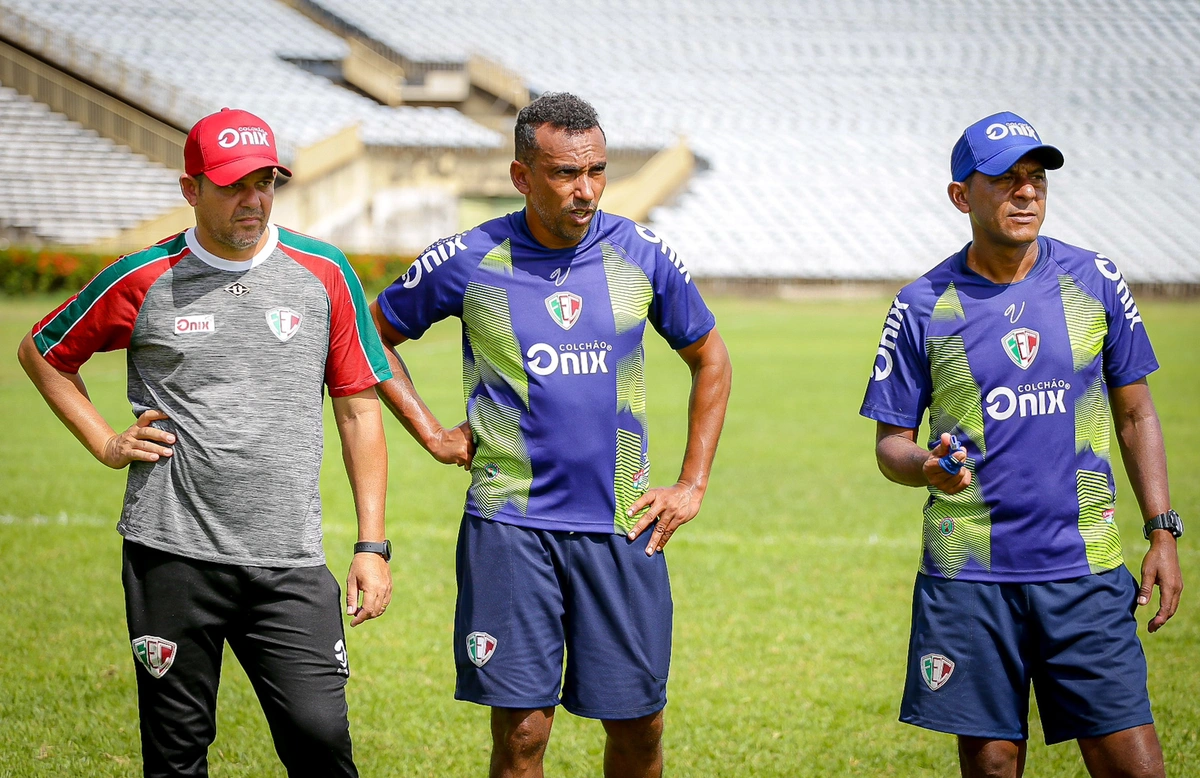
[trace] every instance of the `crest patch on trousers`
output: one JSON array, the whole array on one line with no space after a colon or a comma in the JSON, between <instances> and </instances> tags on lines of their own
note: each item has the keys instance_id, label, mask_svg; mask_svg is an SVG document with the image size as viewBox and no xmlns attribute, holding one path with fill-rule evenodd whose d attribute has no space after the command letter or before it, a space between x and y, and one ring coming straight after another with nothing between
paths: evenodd
<instances>
[{"instance_id":1,"label":"crest patch on trousers","mask_svg":"<svg viewBox=\"0 0 1200 778\"><path fill-rule=\"evenodd\" d=\"M154 678L161 678L171 667L177 652L177 647L176 643L154 636L142 636L131 641L135 657Z\"/></svg>"}]
</instances>

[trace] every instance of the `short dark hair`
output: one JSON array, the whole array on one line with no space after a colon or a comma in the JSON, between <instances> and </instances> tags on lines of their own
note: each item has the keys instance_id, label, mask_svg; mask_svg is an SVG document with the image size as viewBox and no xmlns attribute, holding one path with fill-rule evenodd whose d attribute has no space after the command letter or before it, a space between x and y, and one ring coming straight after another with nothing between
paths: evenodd
<instances>
[{"instance_id":1,"label":"short dark hair","mask_svg":"<svg viewBox=\"0 0 1200 778\"><path fill-rule=\"evenodd\" d=\"M599 127L603 136L597 112L588 102L572 94L564 92L546 92L518 112L515 128L515 159L530 165L538 148L535 135L536 129L544 123L572 134L585 132Z\"/></svg>"}]
</instances>

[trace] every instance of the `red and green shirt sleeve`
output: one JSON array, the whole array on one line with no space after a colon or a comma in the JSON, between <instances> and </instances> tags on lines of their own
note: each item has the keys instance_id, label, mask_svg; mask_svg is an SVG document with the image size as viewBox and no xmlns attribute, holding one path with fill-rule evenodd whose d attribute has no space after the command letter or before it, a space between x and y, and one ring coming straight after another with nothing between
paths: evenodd
<instances>
[{"instance_id":1,"label":"red and green shirt sleeve","mask_svg":"<svg viewBox=\"0 0 1200 778\"><path fill-rule=\"evenodd\" d=\"M148 290L158 278L180 260L187 250L182 233L139 252L122 257L102 271L77 294L69 299L39 322L32 330L34 343L39 352L55 369L74 374L96 352L127 348L139 313Z\"/></svg>"},{"instance_id":2,"label":"red and green shirt sleeve","mask_svg":"<svg viewBox=\"0 0 1200 778\"><path fill-rule=\"evenodd\" d=\"M328 243L281 228L279 234L281 250L315 276L325 288L330 304L329 354L326 363L325 381L331 397L349 396L392 377L381 341L373 323L361 284L344 254Z\"/></svg>"}]
</instances>

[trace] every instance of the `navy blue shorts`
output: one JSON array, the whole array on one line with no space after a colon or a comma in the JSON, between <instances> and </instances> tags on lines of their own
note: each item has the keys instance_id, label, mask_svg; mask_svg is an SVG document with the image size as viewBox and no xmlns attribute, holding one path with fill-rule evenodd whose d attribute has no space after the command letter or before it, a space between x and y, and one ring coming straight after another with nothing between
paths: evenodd
<instances>
[{"instance_id":1,"label":"navy blue shorts","mask_svg":"<svg viewBox=\"0 0 1200 778\"><path fill-rule=\"evenodd\" d=\"M907 676L900 721L930 729L970 737L1019 741L1028 739L1029 687L1034 688L1047 744L1100 736L1153 722L1147 688L1147 667L1134 616L1138 584L1123 565L1117 569L1060 582L1013 584L963 582L918 575L915 583Z\"/></svg>"},{"instance_id":2,"label":"navy blue shorts","mask_svg":"<svg viewBox=\"0 0 1200 778\"><path fill-rule=\"evenodd\" d=\"M522 528L468 516L463 519L458 542L457 561L458 598L456 607L454 649L457 673L456 698L494 707L536 709L562 705L573 714L594 719L614 720L638 718L659 711L666 705L666 686L670 660L673 609L665 557L645 555L646 535L631 543L622 535L560 532Z\"/></svg>"}]
</instances>

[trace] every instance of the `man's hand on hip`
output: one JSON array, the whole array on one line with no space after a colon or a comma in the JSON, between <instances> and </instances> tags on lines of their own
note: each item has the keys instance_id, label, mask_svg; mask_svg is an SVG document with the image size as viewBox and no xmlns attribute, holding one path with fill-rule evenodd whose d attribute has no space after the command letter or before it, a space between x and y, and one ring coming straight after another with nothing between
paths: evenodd
<instances>
[{"instance_id":1,"label":"man's hand on hip","mask_svg":"<svg viewBox=\"0 0 1200 778\"><path fill-rule=\"evenodd\" d=\"M1151 534L1151 545L1143 560L1141 571L1141 582L1137 605L1142 606L1149 604L1155 586L1159 586L1160 596L1160 605L1158 611L1148 624L1148 631L1152 633L1161 628L1176 612L1183 587L1182 576L1178 559L1176 540L1167 530L1157 530Z\"/></svg>"},{"instance_id":2,"label":"man's hand on hip","mask_svg":"<svg viewBox=\"0 0 1200 778\"><path fill-rule=\"evenodd\" d=\"M161 457L169 457L173 455L173 449L168 447L176 441L174 434L150 426L152 422L169 419L167 415L160 411L151 409L144 412L139 416L135 424L122 433L114 434L104 445L100 459L104 464L114 469L120 469L135 461L157 462Z\"/></svg>"},{"instance_id":3,"label":"man's hand on hip","mask_svg":"<svg viewBox=\"0 0 1200 778\"><path fill-rule=\"evenodd\" d=\"M390 567L381 555L371 552L355 553L348 574L346 589L346 613L353 616L350 626L354 627L365 621L382 615L390 603L392 592Z\"/></svg>"},{"instance_id":4,"label":"man's hand on hip","mask_svg":"<svg viewBox=\"0 0 1200 778\"><path fill-rule=\"evenodd\" d=\"M650 489L629 508L628 515L632 517L646 510L627 536L633 541L657 520L646 549L647 557L662 550L679 527L691 520L699 513L704 491L693 484L679 482L672 486Z\"/></svg>"}]
</instances>

